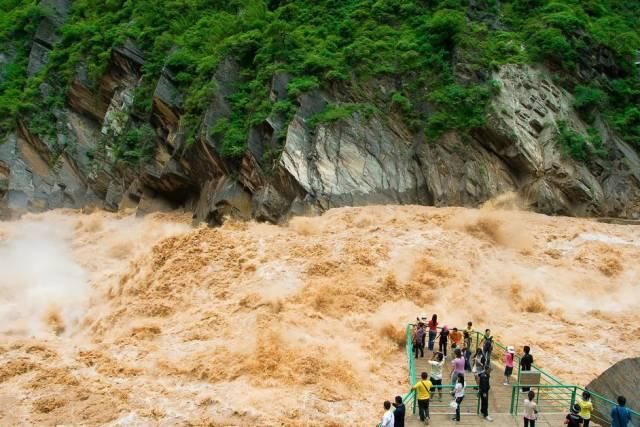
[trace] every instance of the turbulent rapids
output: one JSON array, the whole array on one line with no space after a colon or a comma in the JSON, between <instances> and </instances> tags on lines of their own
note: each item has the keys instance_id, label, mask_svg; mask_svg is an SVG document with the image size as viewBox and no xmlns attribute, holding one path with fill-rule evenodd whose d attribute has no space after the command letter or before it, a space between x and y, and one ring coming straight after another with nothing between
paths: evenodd
<instances>
[{"instance_id":1,"label":"turbulent rapids","mask_svg":"<svg viewBox=\"0 0 640 427\"><path fill-rule=\"evenodd\" d=\"M640 353L639 329L640 227L606 224L584 219L553 217L489 206L482 209L375 206L332 210L317 218L295 217L285 226L228 221L220 228L190 227L190 217L179 214L156 214L139 219L129 215L98 212L54 211L0 224L0 425L62 424L158 425L373 425L379 418L380 401L408 391L403 327L417 315L437 313L444 324L462 327L470 320L479 328L490 327L498 341L518 347L529 344L538 363L562 379L584 385L617 360Z\"/></svg>"}]
</instances>

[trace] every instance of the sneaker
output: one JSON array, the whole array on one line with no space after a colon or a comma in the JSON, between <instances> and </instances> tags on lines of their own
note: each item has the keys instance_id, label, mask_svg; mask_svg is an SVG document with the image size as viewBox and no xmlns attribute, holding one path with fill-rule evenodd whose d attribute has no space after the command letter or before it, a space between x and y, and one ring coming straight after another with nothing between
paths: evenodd
<instances>
[{"instance_id":1,"label":"sneaker","mask_svg":"<svg viewBox=\"0 0 640 427\"><path fill-rule=\"evenodd\" d=\"M485 416L487 417L484 417L484 419L490 422L494 421L493 420L493 418L489 416Z\"/></svg>"},{"instance_id":2,"label":"sneaker","mask_svg":"<svg viewBox=\"0 0 640 427\"><path fill-rule=\"evenodd\" d=\"M511 385L509 383L505 382L504 381L503 385L506 386Z\"/></svg>"}]
</instances>

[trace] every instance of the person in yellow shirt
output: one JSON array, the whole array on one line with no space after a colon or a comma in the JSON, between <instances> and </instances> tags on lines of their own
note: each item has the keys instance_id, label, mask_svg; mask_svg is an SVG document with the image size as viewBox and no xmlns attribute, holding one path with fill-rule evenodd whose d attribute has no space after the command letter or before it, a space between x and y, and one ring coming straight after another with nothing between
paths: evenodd
<instances>
[{"instance_id":1,"label":"person in yellow shirt","mask_svg":"<svg viewBox=\"0 0 640 427\"><path fill-rule=\"evenodd\" d=\"M590 422L591 414L593 410L593 404L590 398L591 396L589 392L585 390L582 394L582 399L579 398L576 403L579 405L580 409L579 415L583 420L583 427L589 427Z\"/></svg>"},{"instance_id":2,"label":"person in yellow shirt","mask_svg":"<svg viewBox=\"0 0 640 427\"><path fill-rule=\"evenodd\" d=\"M428 374L425 372L421 372L421 381L418 381L412 388L412 390L415 390L417 394L417 399L419 411L419 415L421 422L428 423L429 419L429 402L432 385L428 378Z\"/></svg>"},{"instance_id":3,"label":"person in yellow shirt","mask_svg":"<svg viewBox=\"0 0 640 427\"><path fill-rule=\"evenodd\" d=\"M469 335L470 339L468 348L470 349L472 347L473 337L475 334L473 329L473 325L471 321L467 323L467 328L466 326L465 330Z\"/></svg>"}]
</instances>

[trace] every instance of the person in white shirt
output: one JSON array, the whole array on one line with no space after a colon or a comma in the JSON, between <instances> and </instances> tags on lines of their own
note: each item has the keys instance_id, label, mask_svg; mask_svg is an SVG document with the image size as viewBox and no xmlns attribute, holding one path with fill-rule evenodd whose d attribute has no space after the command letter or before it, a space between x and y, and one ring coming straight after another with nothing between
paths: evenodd
<instances>
[{"instance_id":1,"label":"person in white shirt","mask_svg":"<svg viewBox=\"0 0 640 427\"><path fill-rule=\"evenodd\" d=\"M384 404L385 413L384 413L380 427L394 427L394 415L392 410L391 409L391 402L389 401L385 401Z\"/></svg>"},{"instance_id":2,"label":"person in white shirt","mask_svg":"<svg viewBox=\"0 0 640 427\"><path fill-rule=\"evenodd\" d=\"M439 352L435 352L431 361L429 362L431 366L430 380L433 386L442 386L442 373L444 361L443 360L443 354ZM439 400L442 400L442 389L437 387L437 391L439 396Z\"/></svg>"},{"instance_id":3,"label":"person in white shirt","mask_svg":"<svg viewBox=\"0 0 640 427\"><path fill-rule=\"evenodd\" d=\"M453 392L457 406L456 407L456 413L452 420L459 422L460 420L460 410L461 404L464 398L465 383L464 374L458 374L457 381Z\"/></svg>"},{"instance_id":4,"label":"person in white shirt","mask_svg":"<svg viewBox=\"0 0 640 427\"><path fill-rule=\"evenodd\" d=\"M535 422L537 418L538 411L537 409L537 405L534 400L535 394L531 389L528 393L528 399L524 399L524 427L535 427Z\"/></svg>"}]
</instances>

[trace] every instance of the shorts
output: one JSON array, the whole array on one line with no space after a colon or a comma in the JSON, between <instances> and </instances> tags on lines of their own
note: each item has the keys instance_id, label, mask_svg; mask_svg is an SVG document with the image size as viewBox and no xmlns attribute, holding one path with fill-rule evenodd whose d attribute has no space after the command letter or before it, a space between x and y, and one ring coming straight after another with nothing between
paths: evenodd
<instances>
[{"instance_id":1,"label":"shorts","mask_svg":"<svg viewBox=\"0 0 640 427\"><path fill-rule=\"evenodd\" d=\"M513 367L505 367L504 375L507 376L511 376L513 371Z\"/></svg>"}]
</instances>

